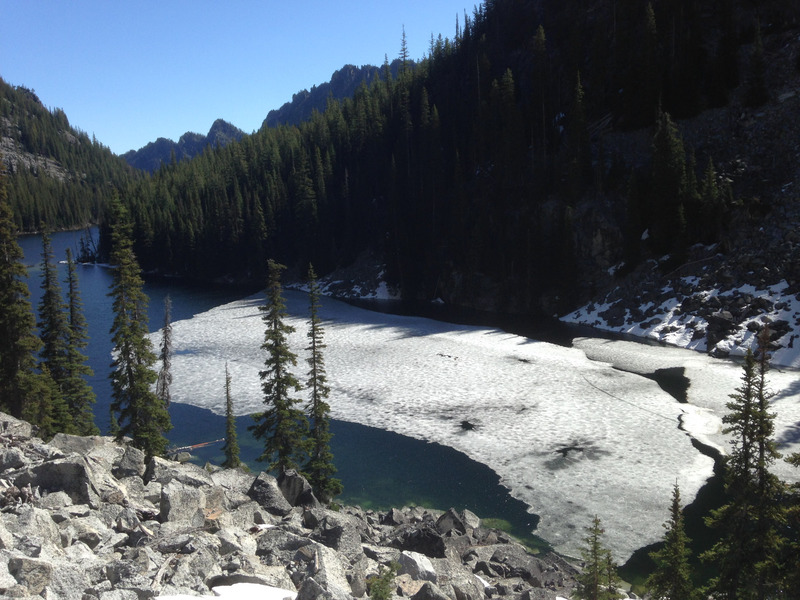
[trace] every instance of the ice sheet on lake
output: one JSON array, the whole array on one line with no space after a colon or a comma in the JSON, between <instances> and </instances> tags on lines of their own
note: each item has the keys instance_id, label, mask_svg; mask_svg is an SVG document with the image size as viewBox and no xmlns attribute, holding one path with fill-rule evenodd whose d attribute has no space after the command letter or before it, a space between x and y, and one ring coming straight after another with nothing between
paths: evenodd
<instances>
[{"instance_id":1,"label":"ice sheet on lake","mask_svg":"<svg viewBox=\"0 0 800 600\"><path fill-rule=\"evenodd\" d=\"M740 361L715 359L703 354L680 348L644 345L627 341L610 341L592 338L579 338L573 341L574 346L584 351L589 358L609 362L617 368L634 373L646 375L662 369L684 369L684 375L691 383L687 391L688 400L697 412L694 417L684 418L684 428L701 441L720 448L724 452L728 451L728 439L722 435L722 428L718 417L727 413L726 403L730 401L729 395L741 384L742 370ZM794 369L774 367L767 374L769 389L775 394L770 403L771 409L775 414L775 437L779 451L785 455L800 451L800 372ZM800 479L800 472L783 461L777 461L773 470L782 479L793 481ZM702 415L712 415L712 423L705 419Z\"/></svg>"},{"instance_id":2,"label":"ice sheet on lake","mask_svg":"<svg viewBox=\"0 0 800 600\"><path fill-rule=\"evenodd\" d=\"M607 530L608 542L618 559L662 537L672 486L677 480L685 501L690 501L712 471L712 460L696 451L678 421L719 445L720 409L737 383L736 372L706 370L720 381L703 377L703 367L690 366L692 406L679 404L653 381L634 373L664 367L654 356L646 366L631 367L637 352L623 345L582 341L580 348L565 348L492 329L454 325L422 318L396 316L367 311L325 297L320 313L325 330L325 362L331 388L330 404L334 417L448 445L495 470L514 496L527 503L541 519L537 533L565 553L576 555L593 516L598 514ZM172 399L224 413L225 362L229 367L238 415L263 409L259 372L263 366L263 323L258 308L264 297L254 296L173 324ZM295 374L304 379L308 296L301 292L287 291L288 323L297 327L289 341L299 358ZM467 432L460 425L465 419L477 427ZM611 367L611 362L625 363L625 371Z\"/></svg>"}]
</instances>

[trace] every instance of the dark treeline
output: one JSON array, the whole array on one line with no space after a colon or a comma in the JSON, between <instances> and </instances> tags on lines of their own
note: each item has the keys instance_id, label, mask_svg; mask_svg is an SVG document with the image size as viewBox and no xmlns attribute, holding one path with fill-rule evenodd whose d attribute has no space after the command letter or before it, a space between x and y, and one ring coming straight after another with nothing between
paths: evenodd
<instances>
[{"instance_id":1,"label":"dark treeline","mask_svg":"<svg viewBox=\"0 0 800 600\"><path fill-rule=\"evenodd\" d=\"M139 175L106 147L86 134L71 127L64 111L60 109L49 110L41 102L33 90L20 86L13 86L0 79L0 133L10 144L4 146L2 159L7 165L7 185L15 226L20 231L37 231L43 222L53 229L76 228L97 222L113 188L125 186Z\"/></svg>"},{"instance_id":2,"label":"dark treeline","mask_svg":"<svg viewBox=\"0 0 800 600\"><path fill-rule=\"evenodd\" d=\"M404 36L400 45L400 70L359 88L352 99L330 102L302 125L268 128L187 162L165 166L151 178L138 181L124 193L134 219L138 253L144 267L199 277L235 276L263 280L268 256L290 265L316 264L320 273L350 262L365 248L377 250L386 258L388 279L400 285L406 298L441 296L461 302L481 288L506 301L502 309L534 308L544 294L568 298L580 275L579 256L590 235L582 235L574 217L580 203L606 204L631 259L639 256L641 232L653 228L652 249L663 253L715 234L702 219L725 213L725 199L713 185L703 197L702 181L716 182L712 157L694 157L684 149L671 120L726 102L728 92L744 77L737 56L757 39L759 17L776 27L793 20L791 3L705 2L627 0L560 3L518 0L485 3L458 21L454 39L432 38L428 56L411 70ZM656 124L668 139L660 147L671 162L661 169L649 164L635 172L612 156L603 156L599 141L604 128L638 128ZM665 176L678 195L659 193Z\"/></svg>"}]
</instances>

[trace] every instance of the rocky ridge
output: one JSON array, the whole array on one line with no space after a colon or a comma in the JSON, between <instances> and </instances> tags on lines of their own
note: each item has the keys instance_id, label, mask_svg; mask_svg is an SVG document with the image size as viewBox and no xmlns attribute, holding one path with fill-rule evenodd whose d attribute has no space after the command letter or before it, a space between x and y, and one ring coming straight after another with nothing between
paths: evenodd
<instances>
[{"instance_id":1,"label":"rocky ridge","mask_svg":"<svg viewBox=\"0 0 800 600\"><path fill-rule=\"evenodd\" d=\"M91 600L130 600L154 597L179 597L217 594L237 598L236 588L259 586L258 592L278 597L350 599L368 596L371 581L391 565L398 570L391 583L392 597L466 600L493 597L527 600L569 597L575 586L576 567L554 553L534 556L503 532L483 527L479 518L468 511L435 511L417 507L378 512L349 506L334 510L319 504L305 479L291 472L277 479L267 474L214 468L154 458L145 464L143 452L105 437L82 437L59 434L48 444L33 436L32 425L0 413L0 594L4 597Z\"/></svg>"}]
</instances>

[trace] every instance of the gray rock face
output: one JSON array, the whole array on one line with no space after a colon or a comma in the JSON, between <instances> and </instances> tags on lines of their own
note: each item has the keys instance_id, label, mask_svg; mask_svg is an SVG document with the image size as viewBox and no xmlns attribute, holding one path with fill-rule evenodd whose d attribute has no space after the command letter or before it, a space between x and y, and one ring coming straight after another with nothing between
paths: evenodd
<instances>
[{"instance_id":1,"label":"gray rock face","mask_svg":"<svg viewBox=\"0 0 800 600\"><path fill-rule=\"evenodd\" d=\"M28 425L0 413L0 566L0 597L41 597L74 600L136 600L170 594L207 595L220 586L270 586L296 593L298 598L342 600L366 598L371 580L390 565L400 565L392 583L395 594L422 599L482 600L488 596L553 600L557 594L568 598L574 588L575 569L558 556L534 556L502 534L480 527L480 518L467 511L432 511L417 507L379 513L346 506L335 511L319 504L302 476L287 472L279 481L270 475L218 470L211 474L197 466L153 458L145 468L141 452L103 437L56 436L52 445L30 437Z\"/></svg>"},{"instance_id":2,"label":"gray rock face","mask_svg":"<svg viewBox=\"0 0 800 600\"><path fill-rule=\"evenodd\" d=\"M271 513L279 516L287 516L292 510L292 506L282 493L275 478L265 473L261 473L253 482L248 492L248 496L257 502L261 506Z\"/></svg>"}]
</instances>

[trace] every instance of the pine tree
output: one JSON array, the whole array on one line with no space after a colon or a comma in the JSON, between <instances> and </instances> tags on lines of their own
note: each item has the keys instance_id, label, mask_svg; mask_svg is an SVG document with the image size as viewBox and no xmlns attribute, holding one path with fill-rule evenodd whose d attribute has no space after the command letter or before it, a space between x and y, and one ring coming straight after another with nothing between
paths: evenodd
<instances>
[{"instance_id":1,"label":"pine tree","mask_svg":"<svg viewBox=\"0 0 800 600\"><path fill-rule=\"evenodd\" d=\"M783 583L783 589L788 590L800 591L800 563L797 559L800 554L800 482L796 482L790 487L786 517L788 527L795 532L783 549L783 570L781 578ZM796 452L787 457L786 461L800 469L800 452Z\"/></svg>"},{"instance_id":2,"label":"pine tree","mask_svg":"<svg viewBox=\"0 0 800 600\"><path fill-rule=\"evenodd\" d=\"M742 382L727 405L730 412L723 417L723 422L729 425L722 432L732 435L732 449L726 460L726 491L729 501L706 518L708 526L720 530L720 539L712 548L702 555L703 559L714 564L718 574L710 583L709 588L714 598L735 600L741 598L767 599L777 588L779 578L779 554L785 542L778 533L784 517L781 507L782 484L768 469L779 455L772 440L774 415L767 410L770 397L767 387L766 374L768 367L767 345L769 340L769 329L765 328L759 336L758 359L748 350L743 367Z\"/></svg>"},{"instance_id":3,"label":"pine tree","mask_svg":"<svg viewBox=\"0 0 800 600\"><path fill-rule=\"evenodd\" d=\"M168 443L163 434L171 429L170 417L166 406L150 388L157 381L157 375L153 368L156 358L147 334L147 297L142 290L143 284L139 266L133 251L132 236L132 226L128 220L127 212L118 199L112 204L112 245L111 264L115 266L114 279L110 293L114 315L111 331L115 354L111 367L112 398L111 411L118 424L117 440L130 435L134 446L144 451L147 458L163 455Z\"/></svg>"},{"instance_id":4,"label":"pine tree","mask_svg":"<svg viewBox=\"0 0 800 600\"><path fill-rule=\"evenodd\" d=\"M760 25L761 24L757 24L754 42L750 57L749 70L745 85L745 89L744 102L746 106L755 108L763 105L769 100L769 96L765 78L766 64L764 56Z\"/></svg>"},{"instance_id":5,"label":"pine tree","mask_svg":"<svg viewBox=\"0 0 800 600\"><path fill-rule=\"evenodd\" d=\"M63 392L67 374L66 366L68 351L69 329L61 289L59 284L49 232L42 226L42 295L39 306L39 320L37 324L42 345L40 353L42 364L41 374L45 377L51 377L55 385L46 384L49 416L44 417L44 408L40 405L38 413L43 420L39 423L43 428L43 434L46 438L57 432L76 433L73 424L73 419L67 407Z\"/></svg>"},{"instance_id":6,"label":"pine tree","mask_svg":"<svg viewBox=\"0 0 800 600\"><path fill-rule=\"evenodd\" d=\"M686 226L683 215L683 203L687 190L686 157L682 139L676 126L668 114L662 112L658 118L657 129L653 139L653 158L652 181L650 195L651 204L650 225L653 243L657 252L667 252L673 249L677 241L685 240L685 232Z\"/></svg>"},{"instance_id":7,"label":"pine tree","mask_svg":"<svg viewBox=\"0 0 800 600\"><path fill-rule=\"evenodd\" d=\"M64 363L66 355L67 333L67 320L60 286L58 280L49 231L43 227L41 235L42 243L42 280L41 287L43 291L38 309L39 317L37 325L42 343L42 348L40 352L41 360L48 368L55 381L59 384L64 378Z\"/></svg>"},{"instance_id":8,"label":"pine tree","mask_svg":"<svg viewBox=\"0 0 800 600\"><path fill-rule=\"evenodd\" d=\"M87 363L87 357L82 351L88 345L87 324L83 312L75 261L73 259L71 251L68 247L66 251L67 265L67 286L68 328L67 355L65 365L65 377L62 387L63 394L73 420L74 431L79 435L96 435L100 432L95 424L92 405L95 401L95 395L85 378L92 375L93 371Z\"/></svg>"},{"instance_id":9,"label":"pine tree","mask_svg":"<svg viewBox=\"0 0 800 600\"><path fill-rule=\"evenodd\" d=\"M336 472L330 447L331 434L329 426L330 408L326 401L330 391L327 381L323 353L325 346L323 339L323 330L319 316L320 300L320 291L313 265L309 265L308 275L310 307L310 321L308 333L309 344L306 349L309 354L307 361L309 367L307 385L309 396L307 411L310 418L310 458L304 470L317 498L323 502L328 502L343 491L341 481L332 477Z\"/></svg>"},{"instance_id":10,"label":"pine tree","mask_svg":"<svg viewBox=\"0 0 800 600\"><path fill-rule=\"evenodd\" d=\"M590 141L587 126L584 89L581 80L581 73L577 72L572 106L567 125L566 190L568 202L573 205L578 201L583 190L584 184L591 170Z\"/></svg>"},{"instance_id":11,"label":"pine tree","mask_svg":"<svg viewBox=\"0 0 800 600\"><path fill-rule=\"evenodd\" d=\"M25 384L29 395L24 407L21 418L37 426L37 436L47 441L57 433L64 431L63 424L69 422L70 416L66 405L63 401L60 390L52 377L46 364L42 363L40 367L40 372L30 376Z\"/></svg>"},{"instance_id":12,"label":"pine tree","mask_svg":"<svg viewBox=\"0 0 800 600\"><path fill-rule=\"evenodd\" d=\"M231 378L226 361L225 372L226 421L226 430L225 443L223 447L223 451L225 459L221 466L227 468L237 468L241 466L241 463L239 455L240 451L238 441L232 394L231 391Z\"/></svg>"},{"instance_id":13,"label":"pine tree","mask_svg":"<svg viewBox=\"0 0 800 600\"><path fill-rule=\"evenodd\" d=\"M304 457L307 447L308 422L303 413L297 406L302 401L291 395L301 389L301 385L291 371L291 367L296 366L296 356L289 347L288 336L295 328L285 322L287 314L281 286L281 271L286 267L270 259L267 264L269 273L266 304L260 308L265 326L265 340L261 348L266 351L265 368L260 373L264 395L265 410L252 416L257 423L249 428L257 439L264 439L265 447L258 461L269 461L269 470L280 473L286 470L298 468Z\"/></svg>"},{"instance_id":14,"label":"pine tree","mask_svg":"<svg viewBox=\"0 0 800 600\"><path fill-rule=\"evenodd\" d=\"M42 344L35 333L35 319L29 299L29 290L25 281L27 274L23 261L23 253L16 240L12 212L6 197L6 176L0 159L0 408L15 417L21 418L30 395L36 361L35 356Z\"/></svg>"},{"instance_id":15,"label":"pine tree","mask_svg":"<svg viewBox=\"0 0 800 600\"><path fill-rule=\"evenodd\" d=\"M646 586L653 600L690 600L697 595L693 587L689 562L690 551L689 546L690 541L685 532L679 487L676 482L673 491L669 520L664 525L665 529L664 544L662 548L650 554L656 565L656 569L648 578Z\"/></svg>"},{"instance_id":16,"label":"pine tree","mask_svg":"<svg viewBox=\"0 0 800 600\"><path fill-rule=\"evenodd\" d=\"M591 526L586 528L587 535L584 539L586 546L582 549L581 553L584 564L582 572L577 576L578 588L575 596L580 600L615 600L621 597L617 589L619 582L616 567L608 549L603 546L602 538L605 531L602 527L599 517L595 516Z\"/></svg>"},{"instance_id":17,"label":"pine tree","mask_svg":"<svg viewBox=\"0 0 800 600\"><path fill-rule=\"evenodd\" d=\"M165 406L169 407L171 401L170 388L172 381L171 365L172 345L171 296L167 295L164 301L164 320L162 330L162 340L159 358L160 367L156 384L156 395Z\"/></svg>"}]
</instances>

